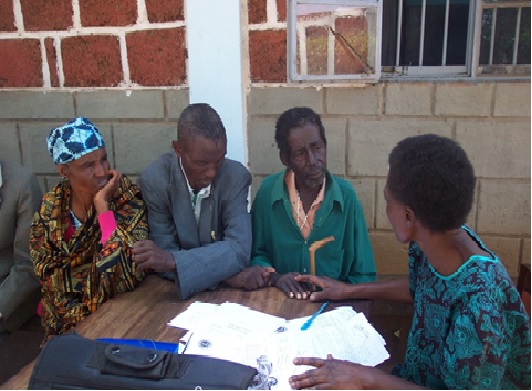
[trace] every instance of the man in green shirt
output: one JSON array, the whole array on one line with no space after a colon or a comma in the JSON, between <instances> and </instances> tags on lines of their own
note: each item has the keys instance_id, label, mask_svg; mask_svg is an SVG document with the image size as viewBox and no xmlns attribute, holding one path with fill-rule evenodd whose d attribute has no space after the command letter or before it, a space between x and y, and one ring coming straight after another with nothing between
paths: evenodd
<instances>
[{"instance_id":1,"label":"man in green shirt","mask_svg":"<svg viewBox=\"0 0 532 391\"><path fill-rule=\"evenodd\" d=\"M253 240L250 266L273 267L277 273L270 275L270 286L276 286L293 298L305 299L309 296L308 287L294 280L297 274L309 274L311 270L309 249L313 242L333 236L334 240L315 252L315 275L326 276L343 282L354 283L374 281L376 273L372 248L368 236L363 210L354 190L348 181L331 175L326 169L326 144L325 131L319 115L309 108L296 107L285 111L279 118L276 125L275 138L280 151L280 158L286 169L264 179L252 205L252 224Z\"/></svg>"}]
</instances>

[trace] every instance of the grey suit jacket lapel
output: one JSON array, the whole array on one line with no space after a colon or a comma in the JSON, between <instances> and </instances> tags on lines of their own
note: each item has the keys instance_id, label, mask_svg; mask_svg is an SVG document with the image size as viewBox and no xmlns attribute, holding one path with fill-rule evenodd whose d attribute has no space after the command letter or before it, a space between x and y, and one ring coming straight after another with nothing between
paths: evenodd
<instances>
[{"instance_id":1,"label":"grey suit jacket lapel","mask_svg":"<svg viewBox=\"0 0 532 391\"><path fill-rule=\"evenodd\" d=\"M173 171L176 173L170 186L170 193L173 198L172 204L173 206L173 213L177 234L182 248L185 249L195 248L200 246L200 239L198 233L197 225L191 203L187 183L176 156L174 163L177 168Z\"/></svg>"}]
</instances>

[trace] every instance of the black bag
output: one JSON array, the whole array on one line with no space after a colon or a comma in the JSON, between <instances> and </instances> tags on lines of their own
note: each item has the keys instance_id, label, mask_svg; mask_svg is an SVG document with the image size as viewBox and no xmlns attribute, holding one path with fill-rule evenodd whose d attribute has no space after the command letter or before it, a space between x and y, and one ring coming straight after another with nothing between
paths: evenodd
<instances>
[{"instance_id":1,"label":"black bag","mask_svg":"<svg viewBox=\"0 0 532 391\"><path fill-rule=\"evenodd\" d=\"M252 383L257 370L249 366L199 355L175 354L164 351L112 343L108 343L87 339L74 332L53 337L43 347L34 366L28 387L30 389L247 389Z\"/></svg>"}]
</instances>

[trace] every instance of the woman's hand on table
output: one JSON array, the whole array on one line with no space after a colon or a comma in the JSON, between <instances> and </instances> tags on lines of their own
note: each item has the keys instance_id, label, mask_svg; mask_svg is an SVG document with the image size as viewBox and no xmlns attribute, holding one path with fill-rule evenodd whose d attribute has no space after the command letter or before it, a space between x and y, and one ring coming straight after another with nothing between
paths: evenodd
<instances>
[{"instance_id":1,"label":"woman's hand on table","mask_svg":"<svg viewBox=\"0 0 532 391\"><path fill-rule=\"evenodd\" d=\"M319 292L312 292L309 297L311 301L340 300L350 299L350 298L344 289L349 285L331 278L311 275L298 275L294 277L296 282L309 284L320 287L323 290Z\"/></svg>"},{"instance_id":2,"label":"woman's hand on table","mask_svg":"<svg viewBox=\"0 0 532 391\"><path fill-rule=\"evenodd\" d=\"M346 361L333 359L331 355L328 355L327 359L323 359L315 357L298 357L293 360L295 365L306 365L316 367L306 371L302 374L292 376L289 380L292 389L369 389L374 383L373 379L379 370L372 367L368 367Z\"/></svg>"},{"instance_id":3,"label":"woman's hand on table","mask_svg":"<svg viewBox=\"0 0 532 391\"><path fill-rule=\"evenodd\" d=\"M408 390L419 389L426 389L423 387L373 367L357 364L347 361L333 359L331 355L327 355L327 359L323 359L315 357L297 357L292 361L296 365L302 365L313 366L315 369L310 369L299 375L290 376L289 383L293 389L379 389L395 390L400 389Z\"/></svg>"}]
</instances>

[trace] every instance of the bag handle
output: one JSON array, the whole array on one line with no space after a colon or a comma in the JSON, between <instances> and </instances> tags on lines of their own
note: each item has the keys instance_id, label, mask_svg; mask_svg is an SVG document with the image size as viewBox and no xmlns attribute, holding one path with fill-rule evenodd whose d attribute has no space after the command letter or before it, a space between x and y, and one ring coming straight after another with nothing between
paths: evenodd
<instances>
[{"instance_id":1,"label":"bag handle","mask_svg":"<svg viewBox=\"0 0 532 391\"><path fill-rule=\"evenodd\" d=\"M161 363L165 358L168 352L145 349L139 349L135 347L130 347L126 345L120 345L110 344L105 349L105 357L110 361L116 364L136 369L150 369L155 367Z\"/></svg>"}]
</instances>

